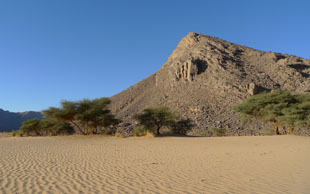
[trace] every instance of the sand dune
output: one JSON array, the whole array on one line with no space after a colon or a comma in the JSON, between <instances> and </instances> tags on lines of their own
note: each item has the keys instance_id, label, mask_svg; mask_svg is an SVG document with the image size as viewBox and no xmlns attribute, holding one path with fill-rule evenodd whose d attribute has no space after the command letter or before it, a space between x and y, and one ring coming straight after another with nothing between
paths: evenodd
<instances>
[{"instance_id":1,"label":"sand dune","mask_svg":"<svg viewBox=\"0 0 310 194\"><path fill-rule=\"evenodd\" d=\"M14 137L0 138L0 193L174 193L306 193L310 193L310 138L294 136L250 137L197 138L193 137L139 138L120 138L97 136L86 137L78 136L69 136L67 137L26 137L22 138Z\"/></svg>"}]
</instances>

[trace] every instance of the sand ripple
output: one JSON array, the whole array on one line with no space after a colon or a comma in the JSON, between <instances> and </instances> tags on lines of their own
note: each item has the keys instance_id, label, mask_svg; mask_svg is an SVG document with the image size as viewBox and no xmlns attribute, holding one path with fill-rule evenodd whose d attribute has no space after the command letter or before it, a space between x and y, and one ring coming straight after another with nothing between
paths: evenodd
<instances>
[{"instance_id":1,"label":"sand ripple","mask_svg":"<svg viewBox=\"0 0 310 194\"><path fill-rule=\"evenodd\" d=\"M0 139L0 193L148 193L266 193L310 193L310 138L292 136L270 137L236 137L214 138L179 138L175 137L159 138L119 138L96 136L87 137L77 136L67 137L30 137L20 138L16 137Z\"/></svg>"}]
</instances>

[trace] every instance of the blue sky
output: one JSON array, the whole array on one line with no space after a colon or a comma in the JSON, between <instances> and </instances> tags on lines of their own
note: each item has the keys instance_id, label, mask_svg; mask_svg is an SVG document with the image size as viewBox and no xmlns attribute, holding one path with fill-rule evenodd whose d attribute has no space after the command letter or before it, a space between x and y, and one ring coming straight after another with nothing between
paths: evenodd
<instances>
[{"instance_id":1,"label":"blue sky","mask_svg":"<svg viewBox=\"0 0 310 194\"><path fill-rule=\"evenodd\" d=\"M229 41L262 50L292 54L310 59L310 1L294 0L259 0L255 1L241 0L205 0L201 1L163 0L150 1L136 0L90 0L54 0L50 1L36 0L0 0L0 108L14 112L32 110L40 111L51 106L58 106L61 100L78 100L86 98L110 97L154 73L163 65L180 40L190 32L197 32L219 37Z\"/></svg>"}]
</instances>

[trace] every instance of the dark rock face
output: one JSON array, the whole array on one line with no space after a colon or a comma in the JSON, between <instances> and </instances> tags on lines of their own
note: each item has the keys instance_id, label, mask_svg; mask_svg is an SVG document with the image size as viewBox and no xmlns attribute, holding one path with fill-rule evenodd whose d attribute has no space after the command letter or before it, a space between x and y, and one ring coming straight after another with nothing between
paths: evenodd
<instances>
[{"instance_id":1,"label":"dark rock face","mask_svg":"<svg viewBox=\"0 0 310 194\"><path fill-rule=\"evenodd\" d=\"M42 113L38 112L31 111L27 112L17 113L6 111L0 109L0 132L7 131L18 130L23 122L27 120L35 118L42 119L43 119L43 117Z\"/></svg>"},{"instance_id":2,"label":"dark rock face","mask_svg":"<svg viewBox=\"0 0 310 194\"><path fill-rule=\"evenodd\" d=\"M261 123L243 124L239 115L233 111L233 107L241 102L248 97L259 93L263 91L269 91L279 89L302 93L310 91L310 60L291 55L269 52L264 52L247 47L231 43L217 38L195 33L190 33L184 37L166 62L159 71L142 81L120 93L112 97L111 109L119 118L134 126L136 124L132 117L137 113L148 107L163 106L167 106L176 111L183 117L193 119L197 125L194 130L208 133L210 128L214 127L227 128L230 135L258 134L262 133L262 129L267 128ZM121 130L126 130L130 133L132 126Z\"/></svg>"}]
</instances>

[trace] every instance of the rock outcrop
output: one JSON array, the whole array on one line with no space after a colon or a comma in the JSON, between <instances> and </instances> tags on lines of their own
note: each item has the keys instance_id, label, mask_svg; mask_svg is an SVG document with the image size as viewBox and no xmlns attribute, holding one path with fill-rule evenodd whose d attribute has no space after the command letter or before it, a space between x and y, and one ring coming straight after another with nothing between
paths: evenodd
<instances>
[{"instance_id":1,"label":"rock outcrop","mask_svg":"<svg viewBox=\"0 0 310 194\"><path fill-rule=\"evenodd\" d=\"M223 127L228 129L230 135L254 134L261 134L265 126L261 123L244 124L241 120L239 115L233 111L233 107L241 102L248 97L259 93L263 91L269 91L279 89L295 92L310 92L310 60L291 55L256 50L251 48L231 43L218 38L195 33L190 33L184 37L166 62L159 71L142 81L122 92L112 97L112 111L127 124L122 130L127 130L128 134L132 130L132 126L136 124L132 117L145 108L155 106L167 106L176 111L184 117L193 119L197 125L194 130L209 133L210 128L215 127Z\"/></svg>"}]
</instances>

